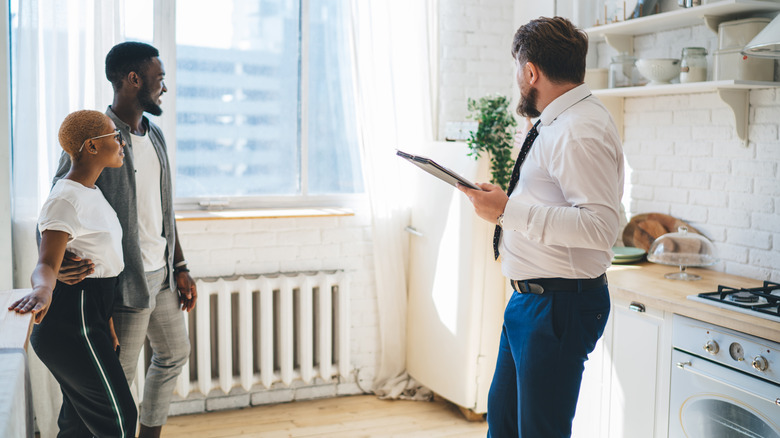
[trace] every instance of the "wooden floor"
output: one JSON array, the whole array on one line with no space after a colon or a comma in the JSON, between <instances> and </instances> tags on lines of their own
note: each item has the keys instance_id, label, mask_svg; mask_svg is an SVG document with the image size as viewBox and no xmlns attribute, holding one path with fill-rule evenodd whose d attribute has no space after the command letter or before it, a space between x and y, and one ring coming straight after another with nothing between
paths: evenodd
<instances>
[{"instance_id":1,"label":"wooden floor","mask_svg":"<svg viewBox=\"0 0 780 438\"><path fill-rule=\"evenodd\" d=\"M454 405L439 399L429 402L395 400L391 401L381 400L371 394L345 397L287 403L208 413L171 417L163 430L163 438L261 437L265 438L288 437L337 437L341 438L358 437L442 437L481 438L486 436L487 426L486 421L468 422Z\"/></svg>"}]
</instances>

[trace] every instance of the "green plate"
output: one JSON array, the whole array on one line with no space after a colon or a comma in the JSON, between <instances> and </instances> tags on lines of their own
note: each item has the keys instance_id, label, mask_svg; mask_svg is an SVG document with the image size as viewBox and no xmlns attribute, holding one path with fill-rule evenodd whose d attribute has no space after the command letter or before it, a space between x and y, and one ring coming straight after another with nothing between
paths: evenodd
<instances>
[{"instance_id":1,"label":"green plate","mask_svg":"<svg viewBox=\"0 0 780 438\"><path fill-rule=\"evenodd\" d=\"M639 256L641 257L631 258L620 258L622 259L613 258L611 262L613 264L628 264L640 262L644 260L644 256Z\"/></svg>"},{"instance_id":2,"label":"green plate","mask_svg":"<svg viewBox=\"0 0 780 438\"><path fill-rule=\"evenodd\" d=\"M614 254L613 259L634 259L641 258L647 253L643 249L634 247L613 247L612 250Z\"/></svg>"}]
</instances>

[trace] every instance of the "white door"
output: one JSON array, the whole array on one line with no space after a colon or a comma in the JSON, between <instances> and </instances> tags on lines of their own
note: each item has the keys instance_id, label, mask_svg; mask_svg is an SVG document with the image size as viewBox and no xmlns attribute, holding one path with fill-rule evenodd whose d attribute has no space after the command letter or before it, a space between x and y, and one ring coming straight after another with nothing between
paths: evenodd
<instances>
[{"instance_id":1,"label":"white door","mask_svg":"<svg viewBox=\"0 0 780 438\"><path fill-rule=\"evenodd\" d=\"M411 216L412 235L410 246L409 290L407 318L407 368L411 376L438 394L459 405L479 413L486 412L487 392L495 364L504 308L504 283L499 264L492 260L492 226L476 216L470 203L461 192L424 172L415 172L416 199ZM487 181L487 171L467 155L466 144L458 142L436 142L427 150L419 152L475 182Z\"/></svg>"}]
</instances>

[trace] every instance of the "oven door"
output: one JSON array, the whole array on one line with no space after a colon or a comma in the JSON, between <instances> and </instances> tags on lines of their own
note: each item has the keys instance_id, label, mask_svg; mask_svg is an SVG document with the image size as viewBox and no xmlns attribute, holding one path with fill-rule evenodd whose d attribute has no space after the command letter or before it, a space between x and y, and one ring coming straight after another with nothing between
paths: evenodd
<instances>
[{"instance_id":1,"label":"oven door","mask_svg":"<svg viewBox=\"0 0 780 438\"><path fill-rule=\"evenodd\" d=\"M672 361L669 424L669 438L780 438L780 386L678 350L673 350Z\"/></svg>"}]
</instances>

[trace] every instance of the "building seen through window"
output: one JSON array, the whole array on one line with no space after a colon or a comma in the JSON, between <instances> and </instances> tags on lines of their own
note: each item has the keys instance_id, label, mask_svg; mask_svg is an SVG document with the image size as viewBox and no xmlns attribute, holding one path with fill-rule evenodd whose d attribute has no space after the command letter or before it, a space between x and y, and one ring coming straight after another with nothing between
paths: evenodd
<instances>
[{"instance_id":1,"label":"building seen through window","mask_svg":"<svg viewBox=\"0 0 780 438\"><path fill-rule=\"evenodd\" d=\"M177 198L212 198L352 194L363 191L355 118L352 72L348 43L348 3L336 0L227 0L216 4L207 0L179 0L176 5L176 83L167 83L169 88L175 85L176 111L175 143L176 151L175 189Z\"/></svg>"}]
</instances>

